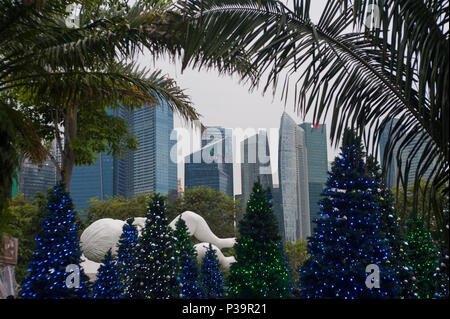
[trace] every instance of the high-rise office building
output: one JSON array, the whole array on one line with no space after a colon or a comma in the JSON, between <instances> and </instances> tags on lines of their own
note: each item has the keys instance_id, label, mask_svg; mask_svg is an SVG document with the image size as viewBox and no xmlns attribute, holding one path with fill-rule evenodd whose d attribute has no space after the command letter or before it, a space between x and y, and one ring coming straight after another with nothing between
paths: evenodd
<instances>
[{"instance_id":1,"label":"high-rise office building","mask_svg":"<svg viewBox=\"0 0 450 319\"><path fill-rule=\"evenodd\" d=\"M48 189L54 186L59 181L59 175L53 162L49 158L40 164L33 164L28 158L22 157L18 177L17 186L18 192L23 193L26 200L34 200L36 192L41 192L46 194ZM57 160L59 159L56 142L54 140L50 145L50 151Z\"/></svg>"},{"instance_id":2,"label":"high-rise office building","mask_svg":"<svg viewBox=\"0 0 450 319\"><path fill-rule=\"evenodd\" d=\"M420 141L423 135L418 132L416 136L408 146L404 148L400 155L398 152L398 147L394 148L390 167L386 172L386 184L390 189L396 186L398 177L401 172L404 172L406 165L408 161L408 157L416 151L415 148L416 143ZM393 118L385 128L380 137L380 161L382 166L384 165L383 160L384 154L386 150L388 140L390 132L399 125L399 119ZM422 145L418 150L409 164L408 182L407 187L414 185L415 176L419 165L419 161L425 149L425 145ZM426 171L422 179L426 179L432 174L433 162ZM397 156L399 156L401 160L401 169L399 172ZM403 130L400 126L400 130L406 134L406 130ZM401 141L397 144L397 145L401 145Z\"/></svg>"},{"instance_id":3,"label":"high-rise office building","mask_svg":"<svg viewBox=\"0 0 450 319\"><path fill-rule=\"evenodd\" d=\"M310 123L302 123L300 126L304 132L307 154L308 179L309 193L310 218L311 222L311 230L313 231L315 225L313 222L315 219L320 217L320 208L318 203L322 197L321 195L325 186L325 183L328 177L328 165L327 140L326 125L323 124L319 125L314 125Z\"/></svg>"},{"instance_id":4,"label":"high-rise office building","mask_svg":"<svg viewBox=\"0 0 450 319\"><path fill-rule=\"evenodd\" d=\"M227 175L233 180L233 149L232 145L233 141L233 134L232 129L214 126L207 126L202 134L202 139L201 143L202 147L213 144L215 145L213 150L216 156L216 161L220 161L225 164L223 167L225 170ZM227 191L228 193L233 194L233 187L232 189Z\"/></svg>"},{"instance_id":5,"label":"high-rise office building","mask_svg":"<svg viewBox=\"0 0 450 319\"><path fill-rule=\"evenodd\" d=\"M171 160L170 152L176 144L176 140L171 140L170 136L173 129L173 110L168 106L166 102L161 102L158 107L148 106L147 105L135 110L132 115L132 133L136 135L139 146L137 151L133 153L132 182L133 195L154 192L166 194L170 191L176 191L178 186L177 179L177 162Z\"/></svg>"},{"instance_id":6,"label":"high-rise office building","mask_svg":"<svg viewBox=\"0 0 450 319\"><path fill-rule=\"evenodd\" d=\"M261 131L261 132L248 138L241 142L241 178L242 200L245 208L247 201L248 201L253 190L254 183L259 179L264 189L265 188L273 188L272 173L270 159L270 153L267 135L266 131Z\"/></svg>"},{"instance_id":7,"label":"high-rise office building","mask_svg":"<svg viewBox=\"0 0 450 319\"><path fill-rule=\"evenodd\" d=\"M383 164L383 158L385 153L389 135L393 125L395 125L398 121L398 120L394 118L394 119L390 121L383 131L380 137L380 162L382 166ZM394 186L396 182L395 165L396 167L395 161L393 161L390 166L386 173L385 177L386 185L390 188L394 187Z\"/></svg>"},{"instance_id":8,"label":"high-rise office building","mask_svg":"<svg viewBox=\"0 0 450 319\"><path fill-rule=\"evenodd\" d=\"M294 121L285 111L281 118L279 141L279 154L278 163L279 181L281 193L283 213L284 231L285 240L289 240L293 242L299 239L307 239L311 233L308 182L307 153L304 130L294 122Z\"/></svg>"},{"instance_id":9,"label":"high-rise office building","mask_svg":"<svg viewBox=\"0 0 450 319\"><path fill-rule=\"evenodd\" d=\"M93 165L75 167L72 177L71 186L71 195L78 210L84 209L91 198L105 199L109 197L118 195L129 198L135 195L156 192L164 194L177 193L177 162L171 160L170 153L172 149L176 144L176 140L169 139L173 129L173 111L165 101L161 101L157 107L146 105L132 111L128 111L124 108L112 111L114 115L122 117L128 122L130 133L135 135L139 145L136 152L127 151L125 156L121 158L115 158L104 153L97 155L98 159Z\"/></svg>"},{"instance_id":10,"label":"high-rise office building","mask_svg":"<svg viewBox=\"0 0 450 319\"><path fill-rule=\"evenodd\" d=\"M185 158L185 188L192 188L200 186L207 186L224 193L232 198L234 194L233 189L233 174L232 151L232 137L231 130L214 127L207 127L205 131L202 135L202 148L198 151L191 154Z\"/></svg>"},{"instance_id":11,"label":"high-rise office building","mask_svg":"<svg viewBox=\"0 0 450 319\"><path fill-rule=\"evenodd\" d=\"M99 200L105 200L118 194L113 191L115 190L114 183L115 160L112 156L105 153L96 154L97 159L93 165L74 166L71 182L70 193L72 200L76 210L81 210L85 209L90 199L95 197Z\"/></svg>"}]
</instances>

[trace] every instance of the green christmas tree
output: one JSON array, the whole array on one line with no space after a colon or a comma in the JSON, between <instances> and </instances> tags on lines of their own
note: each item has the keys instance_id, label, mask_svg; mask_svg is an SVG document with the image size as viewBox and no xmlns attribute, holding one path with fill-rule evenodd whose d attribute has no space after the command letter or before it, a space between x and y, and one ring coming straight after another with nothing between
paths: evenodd
<instances>
[{"instance_id":1,"label":"green christmas tree","mask_svg":"<svg viewBox=\"0 0 450 319\"><path fill-rule=\"evenodd\" d=\"M57 299L82 298L89 297L89 288L88 278L80 266L81 260L81 253L78 238L78 231L76 223L76 215L69 195L65 190L65 185L60 183L48 191L47 200L47 210L41 226L41 230L36 238L37 244L37 249L34 253L30 262L29 275L25 278L21 293L22 298Z\"/></svg>"},{"instance_id":2,"label":"green christmas tree","mask_svg":"<svg viewBox=\"0 0 450 319\"><path fill-rule=\"evenodd\" d=\"M414 296L420 299L441 298L444 291L441 286L446 280L445 273L441 272L440 267L440 254L430 234L427 230L421 216L414 216L408 222L408 235L407 239L408 245L407 256L408 254L408 266L412 269L414 273L415 289Z\"/></svg>"},{"instance_id":3,"label":"green christmas tree","mask_svg":"<svg viewBox=\"0 0 450 319\"><path fill-rule=\"evenodd\" d=\"M123 230L118 243L117 260L117 267L119 272L120 280L122 286L124 290L123 298L128 295L129 280L131 271L135 264L135 248L138 241L138 232L136 227L133 223L135 218L129 218L124 226L122 230Z\"/></svg>"},{"instance_id":4,"label":"green christmas tree","mask_svg":"<svg viewBox=\"0 0 450 319\"><path fill-rule=\"evenodd\" d=\"M150 197L147 209L147 219L141 235L134 249L134 254L136 258L130 273L129 283L125 297L140 299L158 299L181 298L181 290L176 277L176 264L172 230L169 228L166 216L166 207L165 198L159 194L155 194Z\"/></svg>"},{"instance_id":5,"label":"green christmas tree","mask_svg":"<svg viewBox=\"0 0 450 319\"><path fill-rule=\"evenodd\" d=\"M187 299L197 299L202 298L202 293L200 288L198 263L197 262L197 254L193 245L187 232L187 227L185 221L179 217L175 225L174 238L175 239L174 244L176 253L177 265L177 279L182 285L182 298Z\"/></svg>"},{"instance_id":6,"label":"green christmas tree","mask_svg":"<svg viewBox=\"0 0 450 319\"><path fill-rule=\"evenodd\" d=\"M372 174L368 174L364 160L365 156L361 141L352 130L346 130L344 136L340 154L333 163L320 204L321 210L320 218L316 222L316 230L313 236L309 238L308 249L310 257L301 268L300 281L302 295L306 298L340 298L347 299L370 298L390 298L399 297L399 290L400 282L391 266L393 255L389 241L385 239L381 225L383 213L380 207L381 196L378 191L380 187Z\"/></svg>"},{"instance_id":7,"label":"green christmas tree","mask_svg":"<svg viewBox=\"0 0 450 319\"><path fill-rule=\"evenodd\" d=\"M206 298L214 299L215 298L221 298L224 293L224 284L223 275L221 271L218 259L216 253L211 244L209 244L208 248L202 260L201 271L201 284Z\"/></svg>"},{"instance_id":8,"label":"green christmas tree","mask_svg":"<svg viewBox=\"0 0 450 319\"><path fill-rule=\"evenodd\" d=\"M123 289L117 264L113 257L110 249L109 249L102 262L98 270L96 282L93 286L93 298L98 299L119 299L123 293Z\"/></svg>"},{"instance_id":9,"label":"green christmas tree","mask_svg":"<svg viewBox=\"0 0 450 319\"><path fill-rule=\"evenodd\" d=\"M240 237L235 246L235 250L236 262L231 265L229 280L229 295L233 298L285 298L291 296L292 288L289 267L278 231L278 227L277 222L272 210L271 197L270 190L264 190L258 180L253 187L253 191L247 204L247 210L239 224Z\"/></svg>"},{"instance_id":10,"label":"green christmas tree","mask_svg":"<svg viewBox=\"0 0 450 319\"><path fill-rule=\"evenodd\" d=\"M380 226L384 241L388 243L390 247L389 267L386 267L386 270L392 273L395 280L386 282L391 285L390 289L394 291L393 295L403 298L414 298L414 285L412 269L408 265L406 233L400 223L401 219L394 206L395 200L391 190L385 184L382 175L381 169L378 163L371 154L367 159L367 168L368 178L376 183L377 187L373 189L378 199L378 208L381 213L380 217Z\"/></svg>"}]
</instances>

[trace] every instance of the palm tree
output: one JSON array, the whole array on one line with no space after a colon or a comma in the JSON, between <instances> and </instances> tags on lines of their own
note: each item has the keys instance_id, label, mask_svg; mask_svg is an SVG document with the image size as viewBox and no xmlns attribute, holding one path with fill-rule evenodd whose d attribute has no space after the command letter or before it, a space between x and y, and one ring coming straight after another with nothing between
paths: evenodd
<instances>
[{"instance_id":1,"label":"palm tree","mask_svg":"<svg viewBox=\"0 0 450 319\"><path fill-rule=\"evenodd\" d=\"M68 190L70 186L71 173L77 157L73 144L77 137L80 111L100 106L123 106L134 107L146 104L156 105L159 99L163 99L186 120L198 120L199 116L187 95L176 85L175 81L162 74L159 70L150 71L136 66L131 60L135 54L147 49L154 57L166 54L174 58L182 55L182 48L186 43L186 29L193 30L183 18L168 1L138 1L132 6L128 6L126 1L114 0L54 1L32 0L20 1L0 0L0 106L7 115L0 120L12 122L16 130L16 143L22 153L38 163L51 155L41 142L43 137L56 138L62 157L61 166L53 159ZM196 58L185 63L194 66L216 67L222 73L238 71L245 62L237 53L231 56L225 52L203 53L199 52ZM77 24L68 20L66 9L73 2L80 5Z\"/></svg>"},{"instance_id":2,"label":"palm tree","mask_svg":"<svg viewBox=\"0 0 450 319\"><path fill-rule=\"evenodd\" d=\"M331 116L331 139L337 145L345 127L355 128L376 155L381 133L389 128L392 118L398 118L397 124L390 128L388 142L383 158L384 166L388 167L395 157L401 171L396 182L407 188L412 163L419 163L413 179L417 182L426 177L428 187L436 194L443 185L448 191L449 173L449 99L449 54L448 43L449 1L427 0L328 0L317 23L313 23L310 16L312 0L294 0L286 5L278 0L187 0L179 5L202 30L196 37L209 50L230 48L245 52L246 56L252 63L252 71L258 70L260 81L250 81L250 90L255 89L259 83L263 83L263 93L272 88L274 95L282 82L281 97L286 101L289 95L293 93L295 107L303 116L312 111L315 123L324 121L327 116ZM412 209L416 212L419 204L417 195ZM244 73L242 80L249 79ZM446 234L445 225L440 225ZM436 220L444 220L442 215Z\"/></svg>"}]
</instances>

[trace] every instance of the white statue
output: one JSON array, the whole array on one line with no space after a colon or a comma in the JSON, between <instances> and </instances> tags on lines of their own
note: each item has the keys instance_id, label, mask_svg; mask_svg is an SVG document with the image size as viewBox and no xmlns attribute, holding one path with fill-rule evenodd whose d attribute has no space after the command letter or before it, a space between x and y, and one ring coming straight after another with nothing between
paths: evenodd
<instances>
[{"instance_id":1,"label":"white statue","mask_svg":"<svg viewBox=\"0 0 450 319\"><path fill-rule=\"evenodd\" d=\"M83 232L80 238L80 248L84 255L90 260L96 262L101 262L110 248L114 256L117 252L117 243L122 233L122 229L125 223L124 221L109 218L105 218L96 221L86 228Z\"/></svg>"},{"instance_id":2,"label":"white statue","mask_svg":"<svg viewBox=\"0 0 450 319\"><path fill-rule=\"evenodd\" d=\"M84 260L81 265L87 275L94 281L97 270L101 262L109 249L111 249L113 255L117 255L117 244L122 233L122 229L126 222L109 218L105 218L96 221L86 228L83 232L80 238L80 245ZM229 269L231 263L235 262L235 257L225 257L219 249L233 247L236 242L236 238L218 238L211 230L202 216L190 211L185 211L174 219L169 225L174 230L176 222L181 216L186 223L188 235L196 237L195 238L203 243L201 243L194 246L197 252L199 262L202 258L210 242L216 251L220 264L225 270ZM145 224L146 218L140 217L136 217L133 223L137 228L139 235Z\"/></svg>"},{"instance_id":3,"label":"white statue","mask_svg":"<svg viewBox=\"0 0 450 319\"><path fill-rule=\"evenodd\" d=\"M222 267L224 270L228 271L230 268L231 264L235 262L236 261L234 256L226 257L223 254L219 248L212 244L212 249L215 250L219 263ZM196 248L198 262L201 263L201 262L207 251L209 246L209 243L205 242L194 245L195 250Z\"/></svg>"},{"instance_id":4,"label":"white statue","mask_svg":"<svg viewBox=\"0 0 450 319\"><path fill-rule=\"evenodd\" d=\"M176 217L169 225L172 229L176 229L175 225L179 218L181 218L185 221L187 228L189 236L194 236L198 241L210 243L220 248L229 248L233 247L236 242L236 238L228 238L222 239L217 237L210 229L203 217L191 211L186 211Z\"/></svg>"}]
</instances>

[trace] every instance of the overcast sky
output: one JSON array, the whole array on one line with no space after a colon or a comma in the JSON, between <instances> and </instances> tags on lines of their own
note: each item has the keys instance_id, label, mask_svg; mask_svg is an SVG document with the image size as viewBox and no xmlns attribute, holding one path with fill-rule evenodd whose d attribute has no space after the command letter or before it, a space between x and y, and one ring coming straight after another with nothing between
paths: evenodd
<instances>
[{"instance_id":1,"label":"overcast sky","mask_svg":"<svg viewBox=\"0 0 450 319\"><path fill-rule=\"evenodd\" d=\"M180 62L173 63L167 59L159 59L154 63L153 56L144 54L139 57L139 64L148 68L158 68L176 80L179 86L184 89L191 99L197 111L202 115L201 120L205 126L219 126L227 128L262 128L266 129L279 128L282 112L285 111L292 116L297 123L303 123L302 118L294 112L293 102L284 103L279 96L273 97L270 89L263 97L262 90L256 90L250 93L247 86L240 85L237 77L225 76L220 76L214 71L201 71L188 69L181 73ZM277 159L278 141L271 142L271 155L272 169L274 173L274 183L278 183L277 166ZM325 0L313 0L311 18L316 22L324 6ZM239 165L235 165L234 194L241 194ZM178 164L178 176L184 186L184 165ZM337 152L328 145L328 161L333 160ZM174 122L175 128L186 126L177 115ZM184 145L183 155L187 155L189 148ZM305 121L311 121L312 115L308 114ZM326 127L328 135L330 130Z\"/></svg>"}]
</instances>

